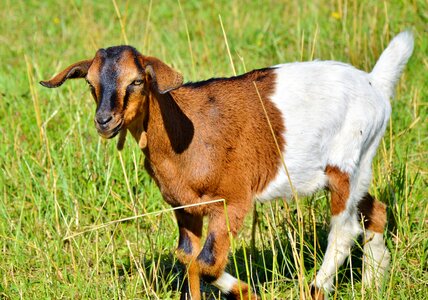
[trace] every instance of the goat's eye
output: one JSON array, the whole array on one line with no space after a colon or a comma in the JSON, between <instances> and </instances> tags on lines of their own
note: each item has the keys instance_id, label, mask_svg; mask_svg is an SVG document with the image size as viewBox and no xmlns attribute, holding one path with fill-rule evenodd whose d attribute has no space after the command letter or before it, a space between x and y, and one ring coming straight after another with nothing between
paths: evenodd
<instances>
[{"instance_id":1,"label":"goat's eye","mask_svg":"<svg viewBox=\"0 0 428 300\"><path fill-rule=\"evenodd\" d=\"M129 85L136 86L143 84L143 80L135 80Z\"/></svg>"}]
</instances>

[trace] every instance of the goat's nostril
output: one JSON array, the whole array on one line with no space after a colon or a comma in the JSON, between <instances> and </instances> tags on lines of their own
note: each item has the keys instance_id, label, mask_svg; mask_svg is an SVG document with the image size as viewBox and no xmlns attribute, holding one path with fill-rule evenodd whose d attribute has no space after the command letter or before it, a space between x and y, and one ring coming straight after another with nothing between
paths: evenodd
<instances>
[{"instance_id":1,"label":"goat's nostril","mask_svg":"<svg viewBox=\"0 0 428 300\"><path fill-rule=\"evenodd\" d=\"M110 115L108 116L97 116L96 119L97 123L101 125L105 125L106 124L112 120L112 116Z\"/></svg>"}]
</instances>

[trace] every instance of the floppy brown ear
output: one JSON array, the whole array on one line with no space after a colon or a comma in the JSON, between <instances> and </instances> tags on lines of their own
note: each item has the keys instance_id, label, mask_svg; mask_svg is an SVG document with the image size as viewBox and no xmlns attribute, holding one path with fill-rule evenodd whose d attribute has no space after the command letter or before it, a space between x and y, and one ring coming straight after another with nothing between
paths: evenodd
<instances>
[{"instance_id":1,"label":"floppy brown ear","mask_svg":"<svg viewBox=\"0 0 428 300\"><path fill-rule=\"evenodd\" d=\"M170 91L179 87L183 84L183 78L182 74L176 71L158 59L154 57L143 57L143 66L146 72L152 79L159 93L164 94Z\"/></svg>"},{"instance_id":2,"label":"floppy brown ear","mask_svg":"<svg viewBox=\"0 0 428 300\"><path fill-rule=\"evenodd\" d=\"M51 88L55 88L61 86L67 79L78 78L82 78L86 76L89 68L91 65L93 60L92 59L90 60L86 60L75 63L65 69L51 79L47 81L40 81L40 84L44 86L45 87Z\"/></svg>"}]
</instances>

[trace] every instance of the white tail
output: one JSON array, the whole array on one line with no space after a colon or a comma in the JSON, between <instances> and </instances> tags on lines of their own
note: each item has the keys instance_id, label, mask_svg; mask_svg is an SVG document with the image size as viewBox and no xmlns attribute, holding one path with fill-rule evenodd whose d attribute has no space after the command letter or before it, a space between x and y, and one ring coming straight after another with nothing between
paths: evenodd
<instances>
[{"instance_id":1,"label":"white tail","mask_svg":"<svg viewBox=\"0 0 428 300\"><path fill-rule=\"evenodd\" d=\"M389 98L394 95L394 88L405 66L413 51L414 43L413 32L407 31L400 33L393 39L385 50L384 50L370 74L376 86L382 90Z\"/></svg>"}]
</instances>

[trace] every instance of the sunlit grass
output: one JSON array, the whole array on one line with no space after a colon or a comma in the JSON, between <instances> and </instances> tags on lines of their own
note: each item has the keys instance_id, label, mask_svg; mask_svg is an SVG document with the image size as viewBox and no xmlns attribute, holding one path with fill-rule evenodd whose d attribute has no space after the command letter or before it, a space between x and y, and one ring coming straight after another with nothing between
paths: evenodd
<instances>
[{"instance_id":1,"label":"sunlit grass","mask_svg":"<svg viewBox=\"0 0 428 300\"><path fill-rule=\"evenodd\" d=\"M2 3L0 30L0 169L0 298L13 299L77 298L82 299L140 298L147 299L177 299L184 272L173 255L178 235L173 214L143 167L143 157L136 143L129 138L122 153L117 152L115 142L100 139L93 127L94 105L83 81L70 81L60 89L46 90L36 84L75 61L92 57L97 49L128 42L146 54L156 56L180 70L188 81L224 76L285 62L315 59L334 59L350 63L364 70L370 70L390 39L400 31L411 28L415 35L415 51L398 86L390 123L373 165L374 174L371 193L388 205L389 224L385 239L392 254L391 270L380 290L365 290L361 283L361 251L359 243L338 275L338 289L330 296L340 299L424 299L428 293L427 174L428 170L427 77L428 66L426 29L428 5L423 1L277 1L261 4L257 1L93 1L6 1ZM228 270L251 284L263 299L294 299L307 297L307 286L321 262L327 241L329 214L327 193L321 192L311 197L299 199L299 204L280 201L256 206L257 223L250 214L234 245ZM217 289L202 285L205 296L220 299ZM112 223L108 222L145 214L141 218ZM89 228L88 232L70 237Z\"/></svg>"}]
</instances>

